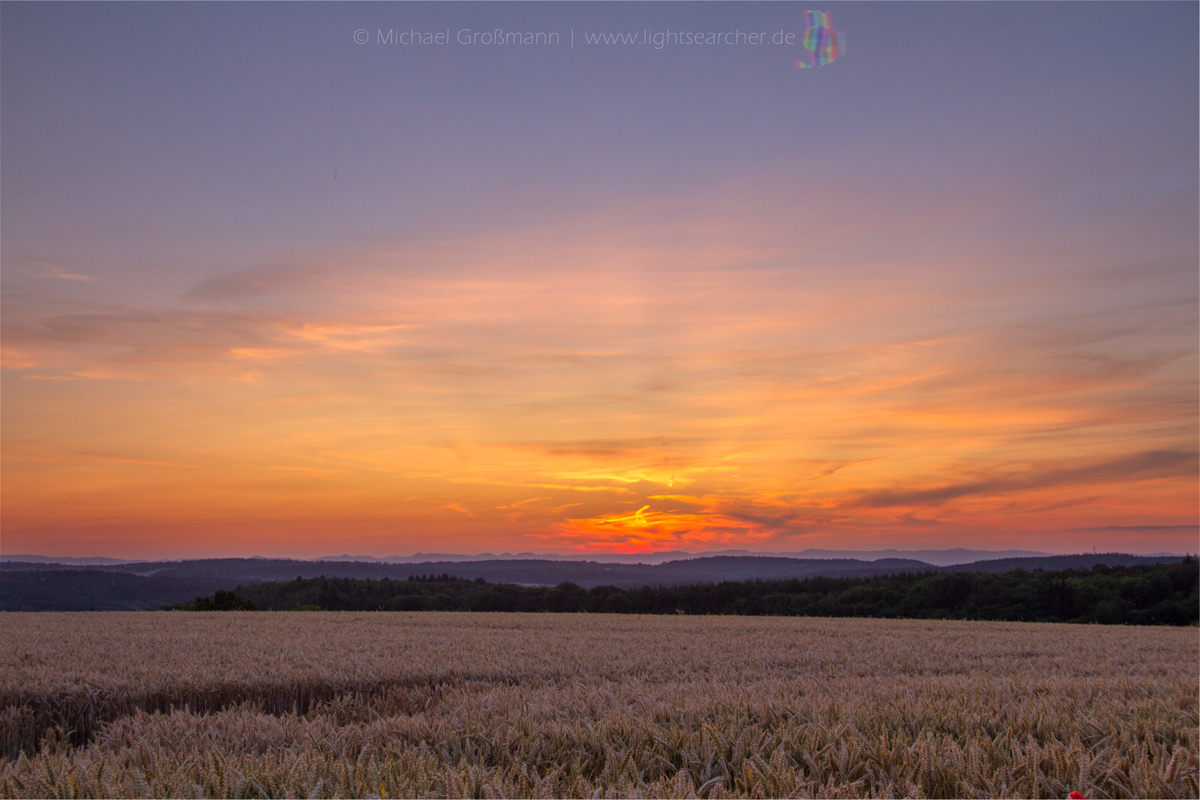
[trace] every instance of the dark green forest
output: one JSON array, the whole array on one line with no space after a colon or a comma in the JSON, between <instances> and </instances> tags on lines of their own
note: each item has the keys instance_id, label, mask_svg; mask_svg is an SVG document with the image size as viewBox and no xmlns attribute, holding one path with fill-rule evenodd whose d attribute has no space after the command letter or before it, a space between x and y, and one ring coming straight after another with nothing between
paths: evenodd
<instances>
[{"instance_id":1,"label":"dark green forest","mask_svg":"<svg viewBox=\"0 0 1200 800\"><path fill-rule=\"evenodd\" d=\"M1200 562L1190 557L1177 564L1042 571L1017 570L1001 573L927 573L861 578L827 578L741 581L632 589L604 586L586 589L569 582L553 587L532 587L457 578L447 574L376 580L323 577L246 585L174 607L193 610L335 610L551 612L658 614L710 614L952 619L1152 625L1190 625L1200 621Z\"/></svg>"},{"instance_id":2,"label":"dark green forest","mask_svg":"<svg viewBox=\"0 0 1200 800\"><path fill-rule=\"evenodd\" d=\"M155 576L146 577L105 570L64 569L13 571L0 569L0 611L76 611L99 610L139 610L160 608L195 596L237 586L241 581L216 578L174 578Z\"/></svg>"}]
</instances>

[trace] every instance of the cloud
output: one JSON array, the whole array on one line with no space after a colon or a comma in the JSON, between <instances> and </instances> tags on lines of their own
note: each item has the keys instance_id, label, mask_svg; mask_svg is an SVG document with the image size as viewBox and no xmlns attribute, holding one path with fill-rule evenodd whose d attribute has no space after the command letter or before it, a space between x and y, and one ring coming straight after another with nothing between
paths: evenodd
<instances>
[{"instance_id":1,"label":"cloud","mask_svg":"<svg viewBox=\"0 0 1200 800\"><path fill-rule=\"evenodd\" d=\"M174 462L175 461L139 458L92 452L81 452L77 455L85 457L113 463L153 466L161 466L190 469L200 469L198 465Z\"/></svg>"},{"instance_id":2,"label":"cloud","mask_svg":"<svg viewBox=\"0 0 1200 800\"><path fill-rule=\"evenodd\" d=\"M269 313L171 309L117 308L82 313L56 314L22 322L6 321L4 364L10 368L30 369L36 366L70 370L73 374L149 378L162 373L226 374L230 377L244 378L246 361L267 362L307 357L384 354L413 326L370 316L321 319L295 312Z\"/></svg>"},{"instance_id":3,"label":"cloud","mask_svg":"<svg viewBox=\"0 0 1200 800\"><path fill-rule=\"evenodd\" d=\"M26 262L27 266L26 273L34 277L58 280L89 282L94 280L93 276L68 271L54 264L39 262Z\"/></svg>"},{"instance_id":4,"label":"cloud","mask_svg":"<svg viewBox=\"0 0 1200 800\"><path fill-rule=\"evenodd\" d=\"M1165 450L1138 453L1096 463L1072 467L1044 468L1026 476L1015 478L998 478L945 485L928 489L882 490L866 492L845 505L872 508L908 506L937 506L951 500L972 495L991 495L1076 485L1088 485L1178 477L1195 475L1200 464L1196 451Z\"/></svg>"},{"instance_id":5,"label":"cloud","mask_svg":"<svg viewBox=\"0 0 1200 800\"><path fill-rule=\"evenodd\" d=\"M5 344L0 347L0 365L8 369L30 369L37 366L37 361L28 353L18 348Z\"/></svg>"},{"instance_id":6,"label":"cloud","mask_svg":"<svg viewBox=\"0 0 1200 800\"><path fill-rule=\"evenodd\" d=\"M274 266L248 269L225 274L206 279L188 291L184 296L185 300L203 302L224 302L307 289L321 282L324 276L321 271L308 267Z\"/></svg>"}]
</instances>

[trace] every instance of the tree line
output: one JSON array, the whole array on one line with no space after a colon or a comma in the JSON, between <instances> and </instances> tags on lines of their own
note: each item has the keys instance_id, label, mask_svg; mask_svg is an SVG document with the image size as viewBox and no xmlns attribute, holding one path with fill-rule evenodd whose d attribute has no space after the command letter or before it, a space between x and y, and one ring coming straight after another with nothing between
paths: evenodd
<instances>
[{"instance_id":1,"label":"tree line","mask_svg":"<svg viewBox=\"0 0 1200 800\"><path fill-rule=\"evenodd\" d=\"M922 573L862 578L817 577L804 579L729 581L718 583L627 589L602 585L589 590L569 582L554 587L524 586L458 578L448 574L412 577L406 580L333 578L323 577L246 585L174 607L192 610L274 610L571 612L654 614L716 614L947 619L1158 625L1188 625L1200 622L1200 562L1190 556L1179 564L1036 571L1015 570L1002 573Z\"/></svg>"}]
</instances>

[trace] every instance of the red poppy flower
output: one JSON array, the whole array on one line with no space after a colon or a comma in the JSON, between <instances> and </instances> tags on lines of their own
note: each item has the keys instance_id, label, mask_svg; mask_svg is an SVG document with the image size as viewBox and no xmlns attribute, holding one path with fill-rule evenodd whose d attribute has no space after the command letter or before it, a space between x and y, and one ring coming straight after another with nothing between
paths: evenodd
<instances>
[{"instance_id":1,"label":"red poppy flower","mask_svg":"<svg viewBox=\"0 0 1200 800\"><path fill-rule=\"evenodd\" d=\"M1068 800L1085 800L1085 796L1081 792L1077 791L1072 791L1068 796Z\"/></svg>"}]
</instances>

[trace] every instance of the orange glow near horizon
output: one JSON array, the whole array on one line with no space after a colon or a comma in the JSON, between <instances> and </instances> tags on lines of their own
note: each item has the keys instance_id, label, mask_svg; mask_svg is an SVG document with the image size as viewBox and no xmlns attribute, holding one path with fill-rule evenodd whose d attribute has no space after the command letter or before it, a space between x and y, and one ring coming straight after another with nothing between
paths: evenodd
<instances>
[{"instance_id":1,"label":"orange glow near horizon","mask_svg":"<svg viewBox=\"0 0 1200 800\"><path fill-rule=\"evenodd\" d=\"M830 269L795 262L799 244L763 231L761 218L739 235L727 225L656 229L608 218L593 232L573 222L561 236L541 230L378 251L326 254L285 270L237 273L200 283L181 301L154 308L93 308L92 284L73 282L56 295L31 296L8 316L4 356L4 552L155 557L510 551L601 553L673 550L928 547L1016 548L1065 551L1151 540L1153 549L1190 549L1198 512L1195 351L1164 352L1152 332L1109 331L1095 315L1022 316L1024 304L1045 293L1071 299L1089 291L1083 280L1028 274L995 293L984 276L999 272L1002 254L976 246L969 275L956 267L958 255L898 267L865 261ZM1186 331L1195 309L1154 323Z\"/></svg>"}]
</instances>

